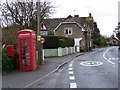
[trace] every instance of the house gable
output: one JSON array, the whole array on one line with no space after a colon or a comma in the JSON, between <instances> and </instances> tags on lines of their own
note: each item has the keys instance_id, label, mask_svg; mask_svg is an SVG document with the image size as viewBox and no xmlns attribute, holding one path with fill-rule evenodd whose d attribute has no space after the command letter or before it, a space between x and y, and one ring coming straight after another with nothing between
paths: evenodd
<instances>
[{"instance_id":1,"label":"house gable","mask_svg":"<svg viewBox=\"0 0 120 90\"><path fill-rule=\"evenodd\" d=\"M83 34L82 27L81 27L75 22L63 22L59 24L58 27L56 27L54 35L59 35L67 37L77 38L81 38ZM66 31L67 29L67 33L66 35Z\"/></svg>"},{"instance_id":2,"label":"house gable","mask_svg":"<svg viewBox=\"0 0 120 90\"><path fill-rule=\"evenodd\" d=\"M80 25L76 22L62 22L53 30L56 31L57 31L59 27L63 24L75 24L79 26L80 29L81 27L82 31L85 31L81 25Z\"/></svg>"}]
</instances>

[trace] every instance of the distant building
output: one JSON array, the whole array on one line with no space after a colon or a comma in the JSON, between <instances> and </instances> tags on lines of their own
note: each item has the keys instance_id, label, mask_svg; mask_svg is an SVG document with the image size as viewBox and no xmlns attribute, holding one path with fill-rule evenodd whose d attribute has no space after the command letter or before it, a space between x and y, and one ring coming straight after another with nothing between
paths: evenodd
<instances>
[{"instance_id":1,"label":"distant building","mask_svg":"<svg viewBox=\"0 0 120 90\"><path fill-rule=\"evenodd\" d=\"M115 36L113 34L109 39L108 41L110 42L107 42L111 45L119 45L119 43L117 39L113 37Z\"/></svg>"},{"instance_id":2,"label":"distant building","mask_svg":"<svg viewBox=\"0 0 120 90\"><path fill-rule=\"evenodd\" d=\"M74 38L75 42L76 52L80 52L80 50L87 51L91 50L93 45L92 43L93 41L91 37L92 37L93 27L93 20L94 22L92 15L91 17L91 12L88 17L79 17L79 15L70 16L72 15L70 15L66 18L61 18L45 19L43 20L46 25L48 28L48 35L58 35L67 37L71 37Z\"/></svg>"}]
</instances>

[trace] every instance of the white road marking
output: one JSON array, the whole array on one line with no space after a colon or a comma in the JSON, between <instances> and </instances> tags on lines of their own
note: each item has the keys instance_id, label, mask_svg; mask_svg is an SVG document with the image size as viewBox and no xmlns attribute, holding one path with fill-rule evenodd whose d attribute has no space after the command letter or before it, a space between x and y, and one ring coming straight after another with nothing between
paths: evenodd
<instances>
[{"instance_id":1,"label":"white road marking","mask_svg":"<svg viewBox=\"0 0 120 90\"><path fill-rule=\"evenodd\" d=\"M109 60L119 60L119 58L109 58Z\"/></svg>"},{"instance_id":2,"label":"white road marking","mask_svg":"<svg viewBox=\"0 0 120 90\"><path fill-rule=\"evenodd\" d=\"M108 51L110 49L109 47L103 55L103 58L109 62L110 63L114 65L116 63L114 63L105 57L105 55Z\"/></svg>"},{"instance_id":3,"label":"white road marking","mask_svg":"<svg viewBox=\"0 0 120 90\"><path fill-rule=\"evenodd\" d=\"M69 69L68 67L69 73L70 84L70 88L77 88L77 84L76 84L74 75L73 68L73 64L75 60L75 59L72 61L71 62L69 65Z\"/></svg>"},{"instance_id":4,"label":"white road marking","mask_svg":"<svg viewBox=\"0 0 120 90\"><path fill-rule=\"evenodd\" d=\"M102 62L94 61L83 61L85 62L81 62L80 65L87 66L99 66L103 64Z\"/></svg>"},{"instance_id":5,"label":"white road marking","mask_svg":"<svg viewBox=\"0 0 120 90\"><path fill-rule=\"evenodd\" d=\"M69 64L69 67L72 67L72 64Z\"/></svg>"},{"instance_id":6,"label":"white road marking","mask_svg":"<svg viewBox=\"0 0 120 90\"><path fill-rule=\"evenodd\" d=\"M73 69L74 68L69 68L69 71L72 71Z\"/></svg>"},{"instance_id":7,"label":"white road marking","mask_svg":"<svg viewBox=\"0 0 120 90\"><path fill-rule=\"evenodd\" d=\"M120 58L115 58L118 59Z\"/></svg>"},{"instance_id":8,"label":"white road marking","mask_svg":"<svg viewBox=\"0 0 120 90\"><path fill-rule=\"evenodd\" d=\"M70 83L70 88L77 88L77 84L75 83Z\"/></svg>"},{"instance_id":9,"label":"white road marking","mask_svg":"<svg viewBox=\"0 0 120 90\"><path fill-rule=\"evenodd\" d=\"M73 76L69 76L70 81L71 80L75 80L75 77Z\"/></svg>"},{"instance_id":10,"label":"white road marking","mask_svg":"<svg viewBox=\"0 0 120 90\"><path fill-rule=\"evenodd\" d=\"M74 74L73 71L69 71L69 74Z\"/></svg>"}]
</instances>

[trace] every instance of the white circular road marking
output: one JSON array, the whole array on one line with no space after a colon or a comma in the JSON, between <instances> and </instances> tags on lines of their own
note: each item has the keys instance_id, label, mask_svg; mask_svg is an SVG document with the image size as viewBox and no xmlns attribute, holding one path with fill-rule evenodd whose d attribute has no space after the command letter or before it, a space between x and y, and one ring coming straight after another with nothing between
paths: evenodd
<instances>
[{"instance_id":1,"label":"white circular road marking","mask_svg":"<svg viewBox=\"0 0 120 90\"><path fill-rule=\"evenodd\" d=\"M84 66L99 66L103 64L102 62L94 61L86 61L79 63Z\"/></svg>"}]
</instances>

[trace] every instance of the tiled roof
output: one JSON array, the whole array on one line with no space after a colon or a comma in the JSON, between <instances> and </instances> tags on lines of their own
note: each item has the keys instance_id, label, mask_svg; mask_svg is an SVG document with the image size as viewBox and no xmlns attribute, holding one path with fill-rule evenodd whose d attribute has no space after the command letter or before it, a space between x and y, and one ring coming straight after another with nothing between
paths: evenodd
<instances>
[{"instance_id":1,"label":"tiled roof","mask_svg":"<svg viewBox=\"0 0 120 90\"><path fill-rule=\"evenodd\" d=\"M48 30L54 30L59 24L65 20L65 18L55 18L51 19L44 19L43 21L46 25L48 28Z\"/></svg>"},{"instance_id":2,"label":"tiled roof","mask_svg":"<svg viewBox=\"0 0 120 90\"><path fill-rule=\"evenodd\" d=\"M48 28L48 30L54 32L52 31L56 29L55 28L59 25L61 24L59 23L66 22L75 22L80 25L83 29L86 29L86 26L88 17L81 17L77 16L79 17L74 17L70 15L66 18L58 18L44 19L43 21L46 25Z\"/></svg>"}]
</instances>

